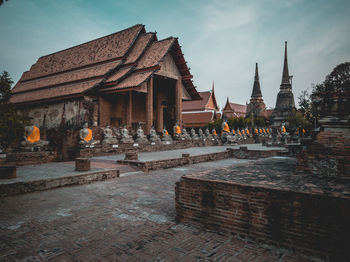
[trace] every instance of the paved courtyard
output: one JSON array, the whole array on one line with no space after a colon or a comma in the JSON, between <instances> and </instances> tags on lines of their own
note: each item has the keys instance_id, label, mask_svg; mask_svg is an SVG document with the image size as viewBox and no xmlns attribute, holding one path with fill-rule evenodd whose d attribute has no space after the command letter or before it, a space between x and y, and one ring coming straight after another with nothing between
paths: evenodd
<instances>
[{"instance_id":1,"label":"paved courtyard","mask_svg":"<svg viewBox=\"0 0 350 262\"><path fill-rule=\"evenodd\" d=\"M227 159L219 161L203 163L177 168L144 173L140 172L126 172L123 176L116 179L79 186L67 187L52 190L2 198L0 204L0 261L185 261L310 261L305 257L299 254L292 254L286 251L259 245L239 239L234 236L223 235L203 229L175 223L174 192L175 182L179 180L182 175L195 172L234 165L247 164L248 160Z\"/></svg>"}]
</instances>

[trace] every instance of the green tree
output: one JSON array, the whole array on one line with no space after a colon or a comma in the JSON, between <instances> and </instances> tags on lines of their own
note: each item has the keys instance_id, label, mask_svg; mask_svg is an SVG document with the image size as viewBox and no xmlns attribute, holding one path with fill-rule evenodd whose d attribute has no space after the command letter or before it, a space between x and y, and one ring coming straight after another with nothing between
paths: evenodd
<instances>
[{"instance_id":1,"label":"green tree","mask_svg":"<svg viewBox=\"0 0 350 262\"><path fill-rule=\"evenodd\" d=\"M350 112L350 105L349 101L350 95L350 62L346 62L336 66L329 75L327 75L324 82L315 86L311 95L312 99L312 103L316 113L321 117L326 115L332 112L338 114L338 115L349 116Z\"/></svg>"},{"instance_id":2,"label":"green tree","mask_svg":"<svg viewBox=\"0 0 350 262\"><path fill-rule=\"evenodd\" d=\"M24 130L24 126L27 122L25 118L18 114L15 106L9 101L12 95L11 86L13 82L9 75L7 71L3 71L0 75L0 113L1 111L0 118L0 146L7 148L13 144L19 143L23 136Z\"/></svg>"}]
</instances>

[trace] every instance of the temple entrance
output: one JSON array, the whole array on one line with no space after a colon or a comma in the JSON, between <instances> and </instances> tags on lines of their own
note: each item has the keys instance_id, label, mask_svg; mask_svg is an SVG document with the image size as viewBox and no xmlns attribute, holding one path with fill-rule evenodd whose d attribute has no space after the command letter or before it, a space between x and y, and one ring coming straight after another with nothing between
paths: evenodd
<instances>
[{"instance_id":1,"label":"temple entrance","mask_svg":"<svg viewBox=\"0 0 350 262\"><path fill-rule=\"evenodd\" d=\"M157 132L161 132L163 130L164 126L170 134L172 132L172 128L176 121L175 116L175 103L176 79L169 78L161 76L155 75L154 78L154 96L153 98L154 104L156 128Z\"/></svg>"}]
</instances>

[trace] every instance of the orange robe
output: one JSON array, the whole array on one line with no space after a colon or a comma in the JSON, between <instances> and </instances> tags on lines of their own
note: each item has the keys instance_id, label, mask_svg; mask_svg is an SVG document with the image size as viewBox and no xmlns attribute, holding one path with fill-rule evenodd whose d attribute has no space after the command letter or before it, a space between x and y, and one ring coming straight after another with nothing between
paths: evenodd
<instances>
[{"instance_id":1,"label":"orange robe","mask_svg":"<svg viewBox=\"0 0 350 262\"><path fill-rule=\"evenodd\" d=\"M92 130L88 128L88 133L86 137L85 136L84 141L88 142L91 141L92 137Z\"/></svg>"},{"instance_id":2,"label":"orange robe","mask_svg":"<svg viewBox=\"0 0 350 262\"><path fill-rule=\"evenodd\" d=\"M235 131L236 130L232 129L232 134L235 135Z\"/></svg>"},{"instance_id":3,"label":"orange robe","mask_svg":"<svg viewBox=\"0 0 350 262\"><path fill-rule=\"evenodd\" d=\"M217 135L216 130L214 130L212 134L215 136Z\"/></svg>"},{"instance_id":4,"label":"orange robe","mask_svg":"<svg viewBox=\"0 0 350 262\"><path fill-rule=\"evenodd\" d=\"M225 123L223 131L229 133L230 132L229 125L226 123Z\"/></svg>"},{"instance_id":5,"label":"orange robe","mask_svg":"<svg viewBox=\"0 0 350 262\"><path fill-rule=\"evenodd\" d=\"M33 130L31 134L27 136L27 140L31 143L34 143L39 141L40 139L40 131L38 127L34 126L33 125Z\"/></svg>"},{"instance_id":6,"label":"orange robe","mask_svg":"<svg viewBox=\"0 0 350 262\"><path fill-rule=\"evenodd\" d=\"M177 125L175 128L175 133L177 134L181 134L181 130L179 126Z\"/></svg>"}]
</instances>

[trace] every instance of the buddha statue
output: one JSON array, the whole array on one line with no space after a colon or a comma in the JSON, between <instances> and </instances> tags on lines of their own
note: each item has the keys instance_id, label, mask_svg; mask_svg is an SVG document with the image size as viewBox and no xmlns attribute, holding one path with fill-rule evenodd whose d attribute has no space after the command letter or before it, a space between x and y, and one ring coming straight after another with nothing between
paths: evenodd
<instances>
[{"instance_id":1,"label":"buddha statue","mask_svg":"<svg viewBox=\"0 0 350 262\"><path fill-rule=\"evenodd\" d=\"M172 140L172 139L165 127L164 128L162 132L162 138L161 140L165 142L171 142Z\"/></svg>"},{"instance_id":2,"label":"buddha statue","mask_svg":"<svg viewBox=\"0 0 350 262\"><path fill-rule=\"evenodd\" d=\"M202 129L200 128L199 127L198 133L199 139L205 141L206 140L206 136L204 134Z\"/></svg>"},{"instance_id":3,"label":"buddha statue","mask_svg":"<svg viewBox=\"0 0 350 262\"><path fill-rule=\"evenodd\" d=\"M211 135L209 129L207 128L205 129L205 133L206 139L207 139L211 141L214 140L213 136Z\"/></svg>"},{"instance_id":4,"label":"buddha statue","mask_svg":"<svg viewBox=\"0 0 350 262\"><path fill-rule=\"evenodd\" d=\"M234 132L233 128L231 132L228 123L224 119L222 126L222 130L221 139L224 144L224 145L228 145L233 143L234 141L234 135L233 137L235 130Z\"/></svg>"},{"instance_id":5,"label":"buddha statue","mask_svg":"<svg viewBox=\"0 0 350 262\"><path fill-rule=\"evenodd\" d=\"M192 140L199 140L198 133L197 135L195 131L192 127L191 132L191 136Z\"/></svg>"},{"instance_id":6,"label":"buddha statue","mask_svg":"<svg viewBox=\"0 0 350 262\"><path fill-rule=\"evenodd\" d=\"M120 128L114 127L112 127L112 132L113 130L114 135L117 139L121 139L121 132Z\"/></svg>"},{"instance_id":7,"label":"buddha statue","mask_svg":"<svg viewBox=\"0 0 350 262\"><path fill-rule=\"evenodd\" d=\"M112 128L111 130L109 126L110 125L106 125L106 126L103 130L104 134L104 138L102 142L103 145L109 145L118 144L118 140L117 139L113 134Z\"/></svg>"},{"instance_id":8,"label":"buddha statue","mask_svg":"<svg viewBox=\"0 0 350 262\"><path fill-rule=\"evenodd\" d=\"M93 133L91 129L89 128L88 127L88 123L85 123L79 133L79 137L80 139L79 144L84 147L94 147L94 145L100 143L100 141L98 140L94 140L93 137Z\"/></svg>"},{"instance_id":9,"label":"buddha statue","mask_svg":"<svg viewBox=\"0 0 350 262\"><path fill-rule=\"evenodd\" d=\"M137 130L136 138L135 142L139 144L149 144L149 142L147 138L144 133L144 132L142 128L140 124Z\"/></svg>"},{"instance_id":10,"label":"buddha statue","mask_svg":"<svg viewBox=\"0 0 350 262\"><path fill-rule=\"evenodd\" d=\"M49 143L48 141L42 140L40 138L40 130L37 126L33 125L29 126L26 126L24 129L24 139L21 143L21 149L25 151L34 151L34 149L41 151L43 149L47 149L44 147L47 147Z\"/></svg>"},{"instance_id":11,"label":"buddha statue","mask_svg":"<svg viewBox=\"0 0 350 262\"><path fill-rule=\"evenodd\" d=\"M134 143L134 142L133 138L129 135L128 128L127 130L126 126L124 126L121 131L121 141L119 142L124 143Z\"/></svg>"},{"instance_id":12,"label":"buddha statue","mask_svg":"<svg viewBox=\"0 0 350 262\"><path fill-rule=\"evenodd\" d=\"M179 125L179 123L177 120L176 122L173 129L173 139L176 140L180 140L182 138L181 129Z\"/></svg>"},{"instance_id":13,"label":"buddha statue","mask_svg":"<svg viewBox=\"0 0 350 262\"><path fill-rule=\"evenodd\" d=\"M212 135L214 139L217 139L218 137L217 133L215 128L213 128L212 131Z\"/></svg>"},{"instance_id":14,"label":"buddha statue","mask_svg":"<svg viewBox=\"0 0 350 262\"><path fill-rule=\"evenodd\" d=\"M183 127L182 132L182 136L184 140L191 140L191 137L188 133L185 127L184 129Z\"/></svg>"},{"instance_id":15,"label":"buddha statue","mask_svg":"<svg viewBox=\"0 0 350 262\"><path fill-rule=\"evenodd\" d=\"M157 135L156 131L153 126L152 126L150 130L150 134L149 141L152 143L159 143L161 141L159 137L159 135Z\"/></svg>"}]
</instances>

